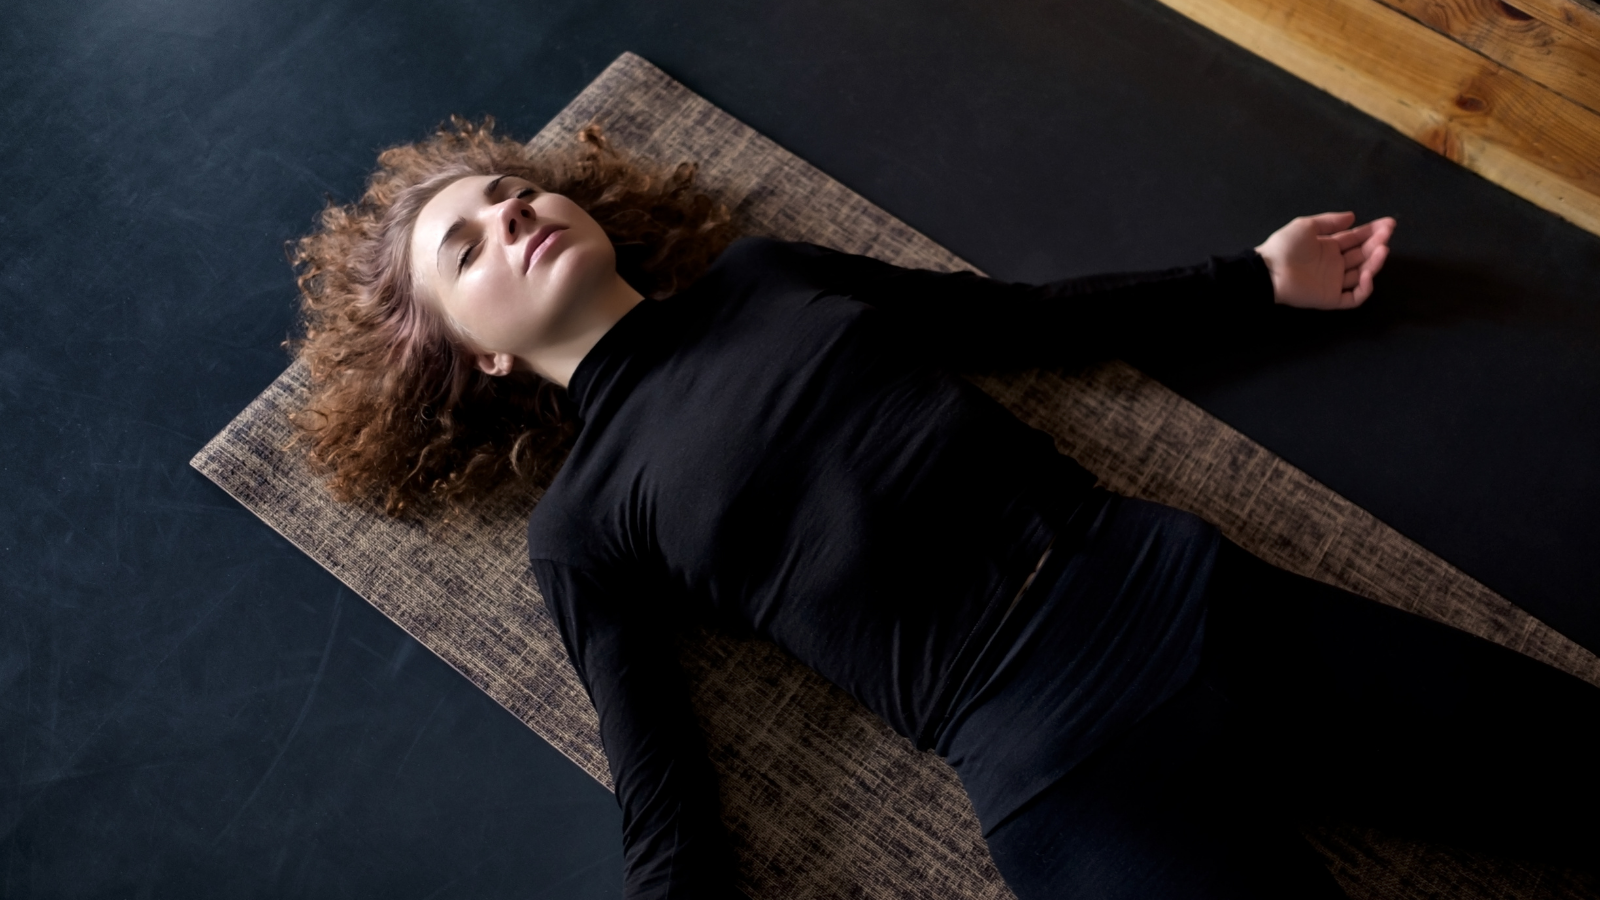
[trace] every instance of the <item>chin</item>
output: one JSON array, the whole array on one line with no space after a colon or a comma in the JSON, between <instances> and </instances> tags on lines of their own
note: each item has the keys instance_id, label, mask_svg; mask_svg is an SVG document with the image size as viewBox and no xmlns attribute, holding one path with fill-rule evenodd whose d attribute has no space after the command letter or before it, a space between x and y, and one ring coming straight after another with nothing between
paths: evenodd
<instances>
[{"instance_id":1,"label":"chin","mask_svg":"<svg viewBox=\"0 0 1600 900\"><path fill-rule=\"evenodd\" d=\"M599 247L584 244L566 247L552 262L539 304L545 307L543 318L548 325L540 330L546 333L563 331L584 319L587 311L606 290L614 276L614 253L609 244Z\"/></svg>"}]
</instances>

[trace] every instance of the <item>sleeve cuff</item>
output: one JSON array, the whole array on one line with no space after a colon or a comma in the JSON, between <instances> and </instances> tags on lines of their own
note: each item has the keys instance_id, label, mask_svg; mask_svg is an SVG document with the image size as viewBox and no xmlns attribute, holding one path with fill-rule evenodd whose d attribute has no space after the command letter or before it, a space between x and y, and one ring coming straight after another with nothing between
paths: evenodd
<instances>
[{"instance_id":1,"label":"sleeve cuff","mask_svg":"<svg viewBox=\"0 0 1600 900\"><path fill-rule=\"evenodd\" d=\"M1263 258L1253 248L1229 255L1211 257L1219 299L1227 306L1243 310L1260 310L1272 307L1275 303L1275 292L1269 271Z\"/></svg>"}]
</instances>

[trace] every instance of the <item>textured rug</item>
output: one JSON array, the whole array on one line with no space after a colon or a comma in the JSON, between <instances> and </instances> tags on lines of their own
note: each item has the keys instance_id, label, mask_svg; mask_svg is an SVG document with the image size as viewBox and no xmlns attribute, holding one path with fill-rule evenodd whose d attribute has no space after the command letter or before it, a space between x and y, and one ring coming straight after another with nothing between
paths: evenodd
<instances>
[{"instance_id":1,"label":"textured rug","mask_svg":"<svg viewBox=\"0 0 1600 900\"><path fill-rule=\"evenodd\" d=\"M742 880L752 897L1009 898L986 850L973 811L952 770L935 756L917 752L847 696L770 644L702 632L685 641L682 657L721 783L723 813L740 849ZM1600 660L1346 500L1131 367L1113 362L1073 376L1047 371L973 379L1117 490L1189 509L1218 524L1228 536L1273 563L1468 630L1600 684ZM575 676L526 566L524 523L537 491L509 492L469 517L449 523L398 524L367 508L335 504L297 456L283 451L292 434L285 416L305 390L305 372L293 365L193 459L195 466L605 785L610 783L592 706ZM558 147L593 120L625 151L669 162L696 160L704 186L729 204L746 232L810 241L904 265L944 269L967 268L960 259L690 91L638 56L625 53L531 141L534 147ZM1389 839L1357 828L1310 824L1307 834L1353 897L1577 897L1596 887L1573 876Z\"/></svg>"}]
</instances>

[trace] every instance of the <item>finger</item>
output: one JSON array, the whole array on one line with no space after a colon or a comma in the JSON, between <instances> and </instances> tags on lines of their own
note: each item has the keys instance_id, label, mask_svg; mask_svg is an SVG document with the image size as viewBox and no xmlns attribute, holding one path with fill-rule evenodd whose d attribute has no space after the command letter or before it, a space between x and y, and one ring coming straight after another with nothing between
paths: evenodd
<instances>
[{"instance_id":1,"label":"finger","mask_svg":"<svg viewBox=\"0 0 1600 900\"><path fill-rule=\"evenodd\" d=\"M1370 279L1358 273L1358 280L1350 289L1342 291L1340 298L1340 308L1345 309L1353 308L1361 305L1370 295L1372 288Z\"/></svg>"},{"instance_id":2,"label":"finger","mask_svg":"<svg viewBox=\"0 0 1600 900\"><path fill-rule=\"evenodd\" d=\"M1333 236L1343 251L1346 266L1355 266L1370 256L1378 247L1386 247L1394 228L1394 220L1390 218L1376 220L1358 228ZM1364 239L1356 242L1364 234Z\"/></svg>"},{"instance_id":3,"label":"finger","mask_svg":"<svg viewBox=\"0 0 1600 900\"><path fill-rule=\"evenodd\" d=\"M1371 274L1362 270L1357 284L1352 291L1352 301L1351 306L1359 306L1369 298L1374 288Z\"/></svg>"},{"instance_id":4,"label":"finger","mask_svg":"<svg viewBox=\"0 0 1600 900\"><path fill-rule=\"evenodd\" d=\"M1345 270L1343 277L1343 281L1340 288L1347 291L1353 288L1358 284L1362 271L1360 268L1350 268Z\"/></svg>"},{"instance_id":5,"label":"finger","mask_svg":"<svg viewBox=\"0 0 1600 900\"><path fill-rule=\"evenodd\" d=\"M1395 228L1395 221L1392 217L1378 220L1372 223L1374 227L1371 235L1365 242L1369 253L1378 246L1387 246Z\"/></svg>"},{"instance_id":6,"label":"finger","mask_svg":"<svg viewBox=\"0 0 1600 900\"><path fill-rule=\"evenodd\" d=\"M1323 213L1309 217L1314 226L1316 233L1320 235L1329 235L1347 228L1355 221L1355 215L1353 211Z\"/></svg>"},{"instance_id":7,"label":"finger","mask_svg":"<svg viewBox=\"0 0 1600 900\"><path fill-rule=\"evenodd\" d=\"M1375 235L1375 223L1370 222L1358 227L1338 232L1332 236L1342 251L1357 247L1365 243Z\"/></svg>"},{"instance_id":8,"label":"finger","mask_svg":"<svg viewBox=\"0 0 1600 900\"><path fill-rule=\"evenodd\" d=\"M1389 254L1389 246L1381 245L1370 251L1366 259L1360 267L1360 271L1369 278L1376 275L1381 269Z\"/></svg>"},{"instance_id":9,"label":"finger","mask_svg":"<svg viewBox=\"0 0 1600 900\"><path fill-rule=\"evenodd\" d=\"M1353 291L1354 305L1359 305L1371 296L1374 290L1374 278L1387 255L1388 247L1379 247L1370 258L1367 264L1363 265L1359 273L1359 280Z\"/></svg>"},{"instance_id":10,"label":"finger","mask_svg":"<svg viewBox=\"0 0 1600 900\"><path fill-rule=\"evenodd\" d=\"M1392 217L1383 217L1332 236L1339 242L1342 251L1359 244L1371 245L1387 243L1395 228L1396 220Z\"/></svg>"}]
</instances>

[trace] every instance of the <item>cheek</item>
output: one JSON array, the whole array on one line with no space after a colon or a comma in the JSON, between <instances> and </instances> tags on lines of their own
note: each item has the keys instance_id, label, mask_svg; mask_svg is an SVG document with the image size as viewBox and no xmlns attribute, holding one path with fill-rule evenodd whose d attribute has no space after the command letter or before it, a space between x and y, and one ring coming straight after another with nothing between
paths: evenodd
<instances>
[{"instance_id":1,"label":"cheek","mask_svg":"<svg viewBox=\"0 0 1600 900\"><path fill-rule=\"evenodd\" d=\"M537 306L519 292L517 283L505 274L492 271L484 271L463 279L448 310L460 328L464 329L485 350L496 352L511 349L513 344L526 337L528 331L536 327Z\"/></svg>"}]
</instances>

